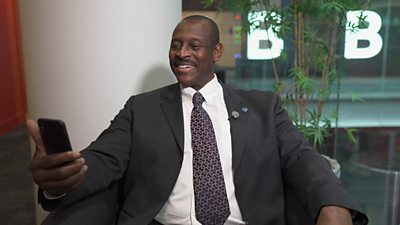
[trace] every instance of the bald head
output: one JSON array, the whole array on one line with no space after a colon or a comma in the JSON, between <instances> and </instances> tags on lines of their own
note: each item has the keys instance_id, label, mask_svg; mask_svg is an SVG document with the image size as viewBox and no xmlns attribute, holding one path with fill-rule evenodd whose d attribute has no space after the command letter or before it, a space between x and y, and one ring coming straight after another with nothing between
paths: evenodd
<instances>
[{"instance_id":1,"label":"bald head","mask_svg":"<svg viewBox=\"0 0 400 225\"><path fill-rule=\"evenodd\" d=\"M183 23L191 23L195 24L200 23L204 26L204 32L207 32L208 39L209 39L211 43L208 44L213 45L214 45L220 42L219 35L219 29L216 23L211 19L207 17L200 15L193 15L186 17L177 25L175 29Z\"/></svg>"}]
</instances>

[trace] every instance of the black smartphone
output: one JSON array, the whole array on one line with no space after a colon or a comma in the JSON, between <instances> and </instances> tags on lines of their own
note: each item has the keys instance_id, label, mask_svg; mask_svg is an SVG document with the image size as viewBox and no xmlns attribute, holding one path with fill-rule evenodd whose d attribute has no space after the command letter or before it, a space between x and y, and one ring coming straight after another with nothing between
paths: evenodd
<instances>
[{"instance_id":1,"label":"black smartphone","mask_svg":"<svg viewBox=\"0 0 400 225\"><path fill-rule=\"evenodd\" d=\"M47 154L59 153L61 152L68 151L72 150L67 130L64 121L56 119L40 118L38 120L38 124L44 145L46 149Z\"/></svg>"}]
</instances>

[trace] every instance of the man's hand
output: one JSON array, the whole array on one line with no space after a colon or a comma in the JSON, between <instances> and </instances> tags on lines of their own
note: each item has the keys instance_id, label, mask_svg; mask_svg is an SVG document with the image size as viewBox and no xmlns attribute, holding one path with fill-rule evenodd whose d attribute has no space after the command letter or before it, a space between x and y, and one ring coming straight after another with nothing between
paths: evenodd
<instances>
[{"instance_id":1,"label":"man's hand","mask_svg":"<svg viewBox=\"0 0 400 225\"><path fill-rule=\"evenodd\" d=\"M324 206L320 211L319 217L318 218L317 225L352 225L352 218L349 210L345 208L334 206Z\"/></svg>"},{"instance_id":2,"label":"man's hand","mask_svg":"<svg viewBox=\"0 0 400 225\"><path fill-rule=\"evenodd\" d=\"M70 151L66 152L47 155L43 144L38 125L33 120L28 120L26 123L28 130L36 145L36 149L33 156L30 167L35 183L43 190L50 195L57 196L67 193L74 189L83 181L85 173L88 170L84 159L79 152Z\"/></svg>"}]
</instances>

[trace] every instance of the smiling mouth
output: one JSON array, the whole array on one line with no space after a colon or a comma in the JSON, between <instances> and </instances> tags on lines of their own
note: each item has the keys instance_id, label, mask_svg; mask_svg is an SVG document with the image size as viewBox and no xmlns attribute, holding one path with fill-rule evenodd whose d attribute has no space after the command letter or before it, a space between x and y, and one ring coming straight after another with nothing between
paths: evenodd
<instances>
[{"instance_id":1,"label":"smiling mouth","mask_svg":"<svg viewBox=\"0 0 400 225\"><path fill-rule=\"evenodd\" d=\"M194 65L184 64L179 64L175 65L175 71L180 74L183 74L192 72L195 68L195 66Z\"/></svg>"},{"instance_id":2,"label":"smiling mouth","mask_svg":"<svg viewBox=\"0 0 400 225\"><path fill-rule=\"evenodd\" d=\"M178 65L177 68L182 69L187 69L194 68L194 66L190 65Z\"/></svg>"}]
</instances>

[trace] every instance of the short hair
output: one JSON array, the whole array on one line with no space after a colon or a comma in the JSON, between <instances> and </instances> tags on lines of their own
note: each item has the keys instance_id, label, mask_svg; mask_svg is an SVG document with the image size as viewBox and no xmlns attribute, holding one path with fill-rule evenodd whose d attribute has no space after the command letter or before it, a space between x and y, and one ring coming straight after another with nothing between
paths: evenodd
<instances>
[{"instance_id":1,"label":"short hair","mask_svg":"<svg viewBox=\"0 0 400 225\"><path fill-rule=\"evenodd\" d=\"M190 22L201 22L206 24L210 29L210 40L212 45L218 44L220 41L220 35L218 25L211 19L205 16L199 15L193 15L183 18L181 22L187 21Z\"/></svg>"}]
</instances>

